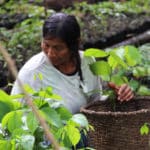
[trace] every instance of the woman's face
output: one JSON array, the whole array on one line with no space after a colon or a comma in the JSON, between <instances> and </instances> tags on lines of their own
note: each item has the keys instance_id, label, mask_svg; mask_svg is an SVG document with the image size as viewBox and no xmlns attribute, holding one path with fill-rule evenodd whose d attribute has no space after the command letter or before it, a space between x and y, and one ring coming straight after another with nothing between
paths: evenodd
<instances>
[{"instance_id":1,"label":"woman's face","mask_svg":"<svg viewBox=\"0 0 150 150\"><path fill-rule=\"evenodd\" d=\"M58 66L62 65L66 63L70 60L71 56L71 53L66 44L67 43L64 43L61 39L57 38L52 38L50 39L43 39L42 44L41 42L41 46L43 50L47 56L50 60L53 65L57 67Z\"/></svg>"}]
</instances>

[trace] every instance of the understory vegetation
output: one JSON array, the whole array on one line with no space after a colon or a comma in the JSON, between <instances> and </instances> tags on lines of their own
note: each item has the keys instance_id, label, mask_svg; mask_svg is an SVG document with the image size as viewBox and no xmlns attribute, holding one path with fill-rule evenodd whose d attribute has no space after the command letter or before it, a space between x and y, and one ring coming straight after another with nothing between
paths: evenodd
<instances>
[{"instance_id":1,"label":"understory vegetation","mask_svg":"<svg viewBox=\"0 0 150 150\"><path fill-rule=\"evenodd\" d=\"M80 23L82 35L81 44L81 49L85 50L88 48L98 48L104 55L109 56L110 54L111 60L110 62L113 67L116 57L116 59L121 67L118 77L116 76L113 81L118 80L120 76L124 73L125 69L131 68L125 76L123 76L123 80L127 81L126 83L130 83L135 92L138 91L137 95L143 95L141 96L149 95L150 91L150 71L149 67L150 63L150 43L140 44L136 46L130 45L124 47L114 48L114 52L118 52L118 56L108 52L107 47L102 49L98 41L108 41L106 39L114 36L123 31L124 34L127 30L132 31L137 31L137 26L141 27L145 22L149 24L150 8L149 10L150 0L143 1L139 0L129 0L131 1L119 2L102 2L90 5L85 2L79 3L75 3L73 6L66 9L62 9L61 11L69 14L75 15ZM35 54L41 51L42 25L45 18L57 11L50 9L46 9L41 5L35 5L41 1L39 0L34 0L34 3L29 3L29 1L23 0L13 1L15 0L10 0L8 1L0 1L0 5L1 9L0 14L0 42L8 51L17 65L17 69L20 69L29 58ZM52 149L52 145L50 145L44 135L43 129L40 126L31 109L16 100L24 95L17 95L13 97L6 93L2 90L0 90L0 145L0 149L6 149L10 150L21 149L27 150L38 149ZM81 138L80 131L82 131L86 134L90 129L94 129L88 123L87 119L81 114L72 115L68 110L61 105L61 98L53 93L52 87L48 87L39 91L35 91L28 86L26 86L26 90L32 97L34 99L34 103L48 123L52 130L52 132L62 147L66 147L66 150L75 147ZM6 87L13 83L14 80L7 68L7 64L0 53L0 88ZM119 55L124 55L128 52L130 56L126 58L129 62L128 66L124 66L124 62L120 61ZM141 132L148 134L149 130L148 125L145 123ZM137 33L129 33L125 36L129 37ZM141 56L138 60L137 49ZM104 80L109 81L107 77L105 75ZM98 61L93 67L97 68ZM131 59L135 57L136 63ZM126 76L130 77L130 81L128 81ZM104 74L107 72L101 72L101 76ZM135 80L131 80L134 74ZM56 99L55 101L51 101L51 99ZM41 74L38 78L42 78ZM137 51L134 54L133 50ZM97 51L95 54L98 55Z\"/></svg>"}]
</instances>

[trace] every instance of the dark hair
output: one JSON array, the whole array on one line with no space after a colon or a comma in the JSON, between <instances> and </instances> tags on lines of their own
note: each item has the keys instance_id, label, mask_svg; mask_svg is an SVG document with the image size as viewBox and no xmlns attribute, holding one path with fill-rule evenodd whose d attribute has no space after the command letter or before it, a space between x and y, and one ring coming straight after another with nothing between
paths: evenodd
<instances>
[{"instance_id":1,"label":"dark hair","mask_svg":"<svg viewBox=\"0 0 150 150\"><path fill-rule=\"evenodd\" d=\"M64 42L65 42L69 49L72 53L72 55L76 58L77 64L77 68L79 72L80 79L83 80L81 68L81 61L78 50L79 50L79 45L80 31L80 27L75 17L75 16L62 13L56 13L46 19L43 26L43 37L44 39L55 38L59 38Z\"/></svg>"}]
</instances>

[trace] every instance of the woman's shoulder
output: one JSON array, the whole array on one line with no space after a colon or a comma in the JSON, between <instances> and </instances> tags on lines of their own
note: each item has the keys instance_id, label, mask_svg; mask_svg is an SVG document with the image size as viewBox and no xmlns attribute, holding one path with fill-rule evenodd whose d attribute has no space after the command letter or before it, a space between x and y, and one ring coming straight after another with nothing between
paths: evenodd
<instances>
[{"instance_id":1,"label":"woman's shoulder","mask_svg":"<svg viewBox=\"0 0 150 150\"><path fill-rule=\"evenodd\" d=\"M29 78L34 74L39 73L37 72L41 71L41 68L45 68L43 67L47 64L47 60L45 59L47 59L43 52L41 52L31 57L22 67L19 71L19 77Z\"/></svg>"},{"instance_id":2,"label":"woman's shoulder","mask_svg":"<svg viewBox=\"0 0 150 150\"><path fill-rule=\"evenodd\" d=\"M39 53L33 56L25 63L21 69L22 70L34 71L35 70L47 63L47 59L44 53L42 52Z\"/></svg>"}]
</instances>

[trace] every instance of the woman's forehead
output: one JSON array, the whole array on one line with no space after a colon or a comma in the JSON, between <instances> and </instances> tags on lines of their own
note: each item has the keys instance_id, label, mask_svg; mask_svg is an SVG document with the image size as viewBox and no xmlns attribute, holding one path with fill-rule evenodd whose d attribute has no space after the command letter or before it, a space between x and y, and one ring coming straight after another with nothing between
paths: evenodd
<instances>
[{"instance_id":1,"label":"woman's forehead","mask_svg":"<svg viewBox=\"0 0 150 150\"><path fill-rule=\"evenodd\" d=\"M65 43L62 39L55 37L49 37L51 38L47 38L45 39L44 37L43 41L46 43L54 42L61 43Z\"/></svg>"}]
</instances>

